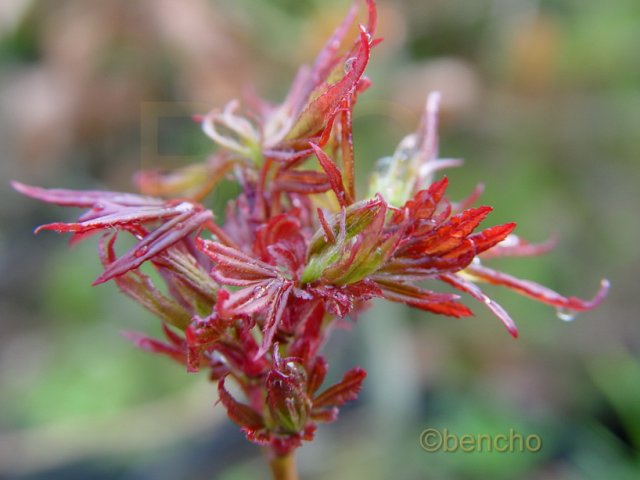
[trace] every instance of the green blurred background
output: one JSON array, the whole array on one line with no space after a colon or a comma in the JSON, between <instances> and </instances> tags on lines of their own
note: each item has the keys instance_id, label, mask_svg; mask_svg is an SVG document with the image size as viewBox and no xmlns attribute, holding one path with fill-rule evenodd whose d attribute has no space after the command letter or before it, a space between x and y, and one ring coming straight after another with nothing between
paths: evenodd
<instances>
[{"instance_id":1,"label":"green blurred background","mask_svg":"<svg viewBox=\"0 0 640 480\"><path fill-rule=\"evenodd\" d=\"M494 262L502 270L543 283L567 295L591 296L603 276L612 280L612 291L602 307L565 324L552 309L500 289L486 289L511 312L521 331L517 342L479 305L472 305L478 318L454 321L380 302L362 316L350 331L338 331L327 348L334 378L357 363L370 372L359 401L344 410L338 423L320 427L316 441L301 448L298 461L303 479L640 479L640 368L638 208L640 144L640 3L636 0L405 0L379 2L382 43L375 51L368 73L375 85L358 100L354 125L361 193L374 160L391 153L396 143L416 126L428 90L442 90L441 154L466 159L464 168L449 171L452 198L462 198L480 181L487 187L482 202L496 207L488 224L517 220L519 235L536 242L557 234L560 245L545 257ZM100 270L94 240L69 249L65 238L48 233L32 236L35 225L77 214L20 197L7 186L10 179L50 187L132 189L131 174L149 165L176 166L204 159L214 148L188 116L220 106L252 86L269 100L280 101L299 63L310 61L350 4L343 0L112 0L2 0L0 12L0 479L267 479L261 455L215 405L215 389L203 375L187 375L179 366L136 350L118 334L125 329L158 333L158 322L110 286L89 287ZM538 453L427 453L419 447L419 433L430 426L459 434L536 433L544 445ZM222 190L213 197L217 209L231 193Z\"/></svg>"}]
</instances>

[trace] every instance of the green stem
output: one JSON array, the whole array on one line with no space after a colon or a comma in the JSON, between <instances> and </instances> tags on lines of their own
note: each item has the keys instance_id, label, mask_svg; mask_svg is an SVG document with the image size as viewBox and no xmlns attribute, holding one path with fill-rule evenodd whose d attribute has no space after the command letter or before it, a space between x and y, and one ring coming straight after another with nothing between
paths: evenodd
<instances>
[{"instance_id":1,"label":"green stem","mask_svg":"<svg viewBox=\"0 0 640 480\"><path fill-rule=\"evenodd\" d=\"M273 480L298 480L298 477L295 462L295 460L293 452L283 456L278 456L272 453L269 456L269 462L273 478Z\"/></svg>"}]
</instances>

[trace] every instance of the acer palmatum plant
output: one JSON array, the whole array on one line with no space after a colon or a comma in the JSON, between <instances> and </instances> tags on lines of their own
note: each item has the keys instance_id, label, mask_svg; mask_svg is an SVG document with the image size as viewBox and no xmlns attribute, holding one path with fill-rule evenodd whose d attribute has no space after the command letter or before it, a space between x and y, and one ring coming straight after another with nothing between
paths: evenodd
<instances>
[{"instance_id":1,"label":"acer palmatum plant","mask_svg":"<svg viewBox=\"0 0 640 480\"><path fill-rule=\"evenodd\" d=\"M72 243L100 233L99 254L105 268L93 284L114 281L122 291L161 319L166 339L160 340L129 332L126 336L144 350L166 355L194 372L204 368L218 385L219 400L250 441L264 447L275 479L296 479L293 452L304 441L312 441L317 424L336 420L340 406L356 398L367 372L353 367L336 385L324 386L328 365L320 351L337 319L356 316L372 298L380 297L438 314L461 318L473 314L457 295L425 289L425 281L440 281L485 305L505 326L512 336L517 337L516 324L502 307L483 293L478 283L502 285L560 309L563 315L593 308L603 299L609 286L605 280L592 300L566 297L530 281L519 279L486 266L481 262L495 256L541 254L553 246L528 244L514 235L515 222L478 229L492 207L472 207L482 190L478 189L465 200L453 203L446 198L447 178L434 181L434 173L459 162L438 157L437 124L439 93L430 93L418 131L402 140L394 154L381 160L371 177L370 190L364 197L355 194L352 113L359 96L371 85L364 75L372 50L380 41L376 36L376 8L373 0L366 1L367 22L359 26L355 41L347 42L359 11L354 4L310 67L301 67L283 104L274 106L253 98L243 111L237 101L201 117L203 130L220 148L207 162L168 174L145 170L135 177L141 194L45 189L13 182L16 191L49 203L87 209L76 223L51 223L35 229L72 233ZM222 178L232 178L242 189L238 197L228 204L225 222L219 223L203 202ZM132 235L137 243L125 253L117 257L114 246L120 235ZM146 263L156 269L165 285L165 294L138 268ZM227 388L232 381L241 394L232 395Z\"/></svg>"}]
</instances>

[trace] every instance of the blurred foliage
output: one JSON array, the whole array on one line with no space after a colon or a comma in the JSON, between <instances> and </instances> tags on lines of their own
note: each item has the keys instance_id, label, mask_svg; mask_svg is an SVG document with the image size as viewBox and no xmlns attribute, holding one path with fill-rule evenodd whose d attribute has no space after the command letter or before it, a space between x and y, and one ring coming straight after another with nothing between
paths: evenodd
<instances>
[{"instance_id":1,"label":"blurred foliage","mask_svg":"<svg viewBox=\"0 0 640 480\"><path fill-rule=\"evenodd\" d=\"M516 318L522 337L515 343L481 307L472 305L479 318L457 321L401 309L372 309L348 332L341 332L329 346L334 372L358 363L370 372L361 401L333 425L322 428L316 443L303 447L299 460L303 478L565 479L638 478L640 471L640 341L637 269L640 264L637 217L640 147L640 4L635 0L517 0L407 0L379 3L382 42L368 72L375 86L358 101L354 129L361 189L374 160L392 152L396 142L415 127L428 89L443 90L441 154L466 159L464 168L448 172L453 198L463 198L478 181L486 184L482 202L495 206L490 222L519 221L518 234L537 242L554 233L561 239L555 252L539 259L503 260L500 267L570 295L589 296L601 276L611 278L613 289L605 305L570 324L560 323L550 309L496 289L487 289ZM183 107L157 121L158 145L144 145L140 111L146 101L219 107L251 85L274 102L285 92L299 63L309 61L350 4L346 1L238 0L81 1L5 0L0 9L0 139L2 148L0 204L0 477L17 479L90 478L266 478L258 452L244 445L234 426L223 423L206 435L195 429L162 446L151 440L134 452L112 445L102 453L83 454L86 429L65 429L49 448L66 454L45 462L42 451L16 443L16 432L35 442L46 425L81 424L90 429L94 418L106 418L125 440L130 434L127 413L168 400L173 413L157 420L157 427L172 431L192 409L207 425L215 398L201 397L199 407L184 408L181 394L207 379L190 377L170 362L135 350L117 333L122 330L158 331L157 322L110 286L89 287L100 269L92 240L68 250L64 239L51 235L30 236L32 227L60 216L60 211L16 196L5 183L11 178L50 187L131 189L130 176L142 165L170 166L203 159L213 147L188 120ZM538 454L425 453L418 444L419 433L430 426L470 434L516 431L541 435L544 447ZM222 216L225 201L236 193L225 183L212 199L212 207Z\"/></svg>"}]
</instances>

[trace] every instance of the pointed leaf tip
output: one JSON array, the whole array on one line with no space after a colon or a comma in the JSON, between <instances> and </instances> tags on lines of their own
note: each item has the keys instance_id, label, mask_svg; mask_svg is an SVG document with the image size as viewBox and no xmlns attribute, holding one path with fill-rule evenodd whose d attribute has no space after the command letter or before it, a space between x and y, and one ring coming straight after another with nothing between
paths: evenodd
<instances>
[{"instance_id":1,"label":"pointed leaf tip","mask_svg":"<svg viewBox=\"0 0 640 480\"><path fill-rule=\"evenodd\" d=\"M588 308L593 308L599 305L604 299L607 295L611 285L609 279L602 279L600 282L600 287L598 291L594 297L590 301L590 307Z\"/></svg>"},{"instance_id":2,"label":"pointed leaf tip","mask_svg":"<svg viewBox=\"0 0 640 480\"><path fill-rule=\"evenodd\" d=\"M534 282L517 278L502 272L491 269L482 265L471 264L467 270L469 274L481 281L493 284L507 287L521 294L532 298L543 303L560 308L565 308L577 312L591 310L600 304L606 296L609 288L609 284L608 280L602 280L599 289L591 299L587 300L576 297L566 297L544 286Z\"/></svg>"},{"instance_id":3,"label":"pointed leaf tip","mask_svg":"<svg viewBox=\"0 0 640 480\"><path fill-rule=\"evenodd\" d=\"M320 165L325 172L327 176L332 189L334 192L341 206L346 206L353 202L345 188L342 174L334 162L319 146L312 142L309 143L319 161Z\"/></svg>"},{"instance_id":4,"label":"pointed leaf tip","mask_svg":"<svg viewBox=\"0 0 640 480\"><path fill-rule=\"evenodd\" d=\"M377 12L377 8L375 0L366 0L366 4L368 12L368 16L367 29L370 35L374 35L377 28L377 23L378 19Z\"/></svg>"},{"instance_id":5,"label":"pointed leaf tip","mask_svg":"<svg viewBox=\"0 0 640 480\"><path fill-rule=\"evenodd\" d=\"M329 407L339 407L349 401L356 400L363 382L367 375L366 371L358 366L346 372L340 382L332 386L327 389L313 400L313 405L314 409L319 409Z\"/></svg>"}]
</instances>

